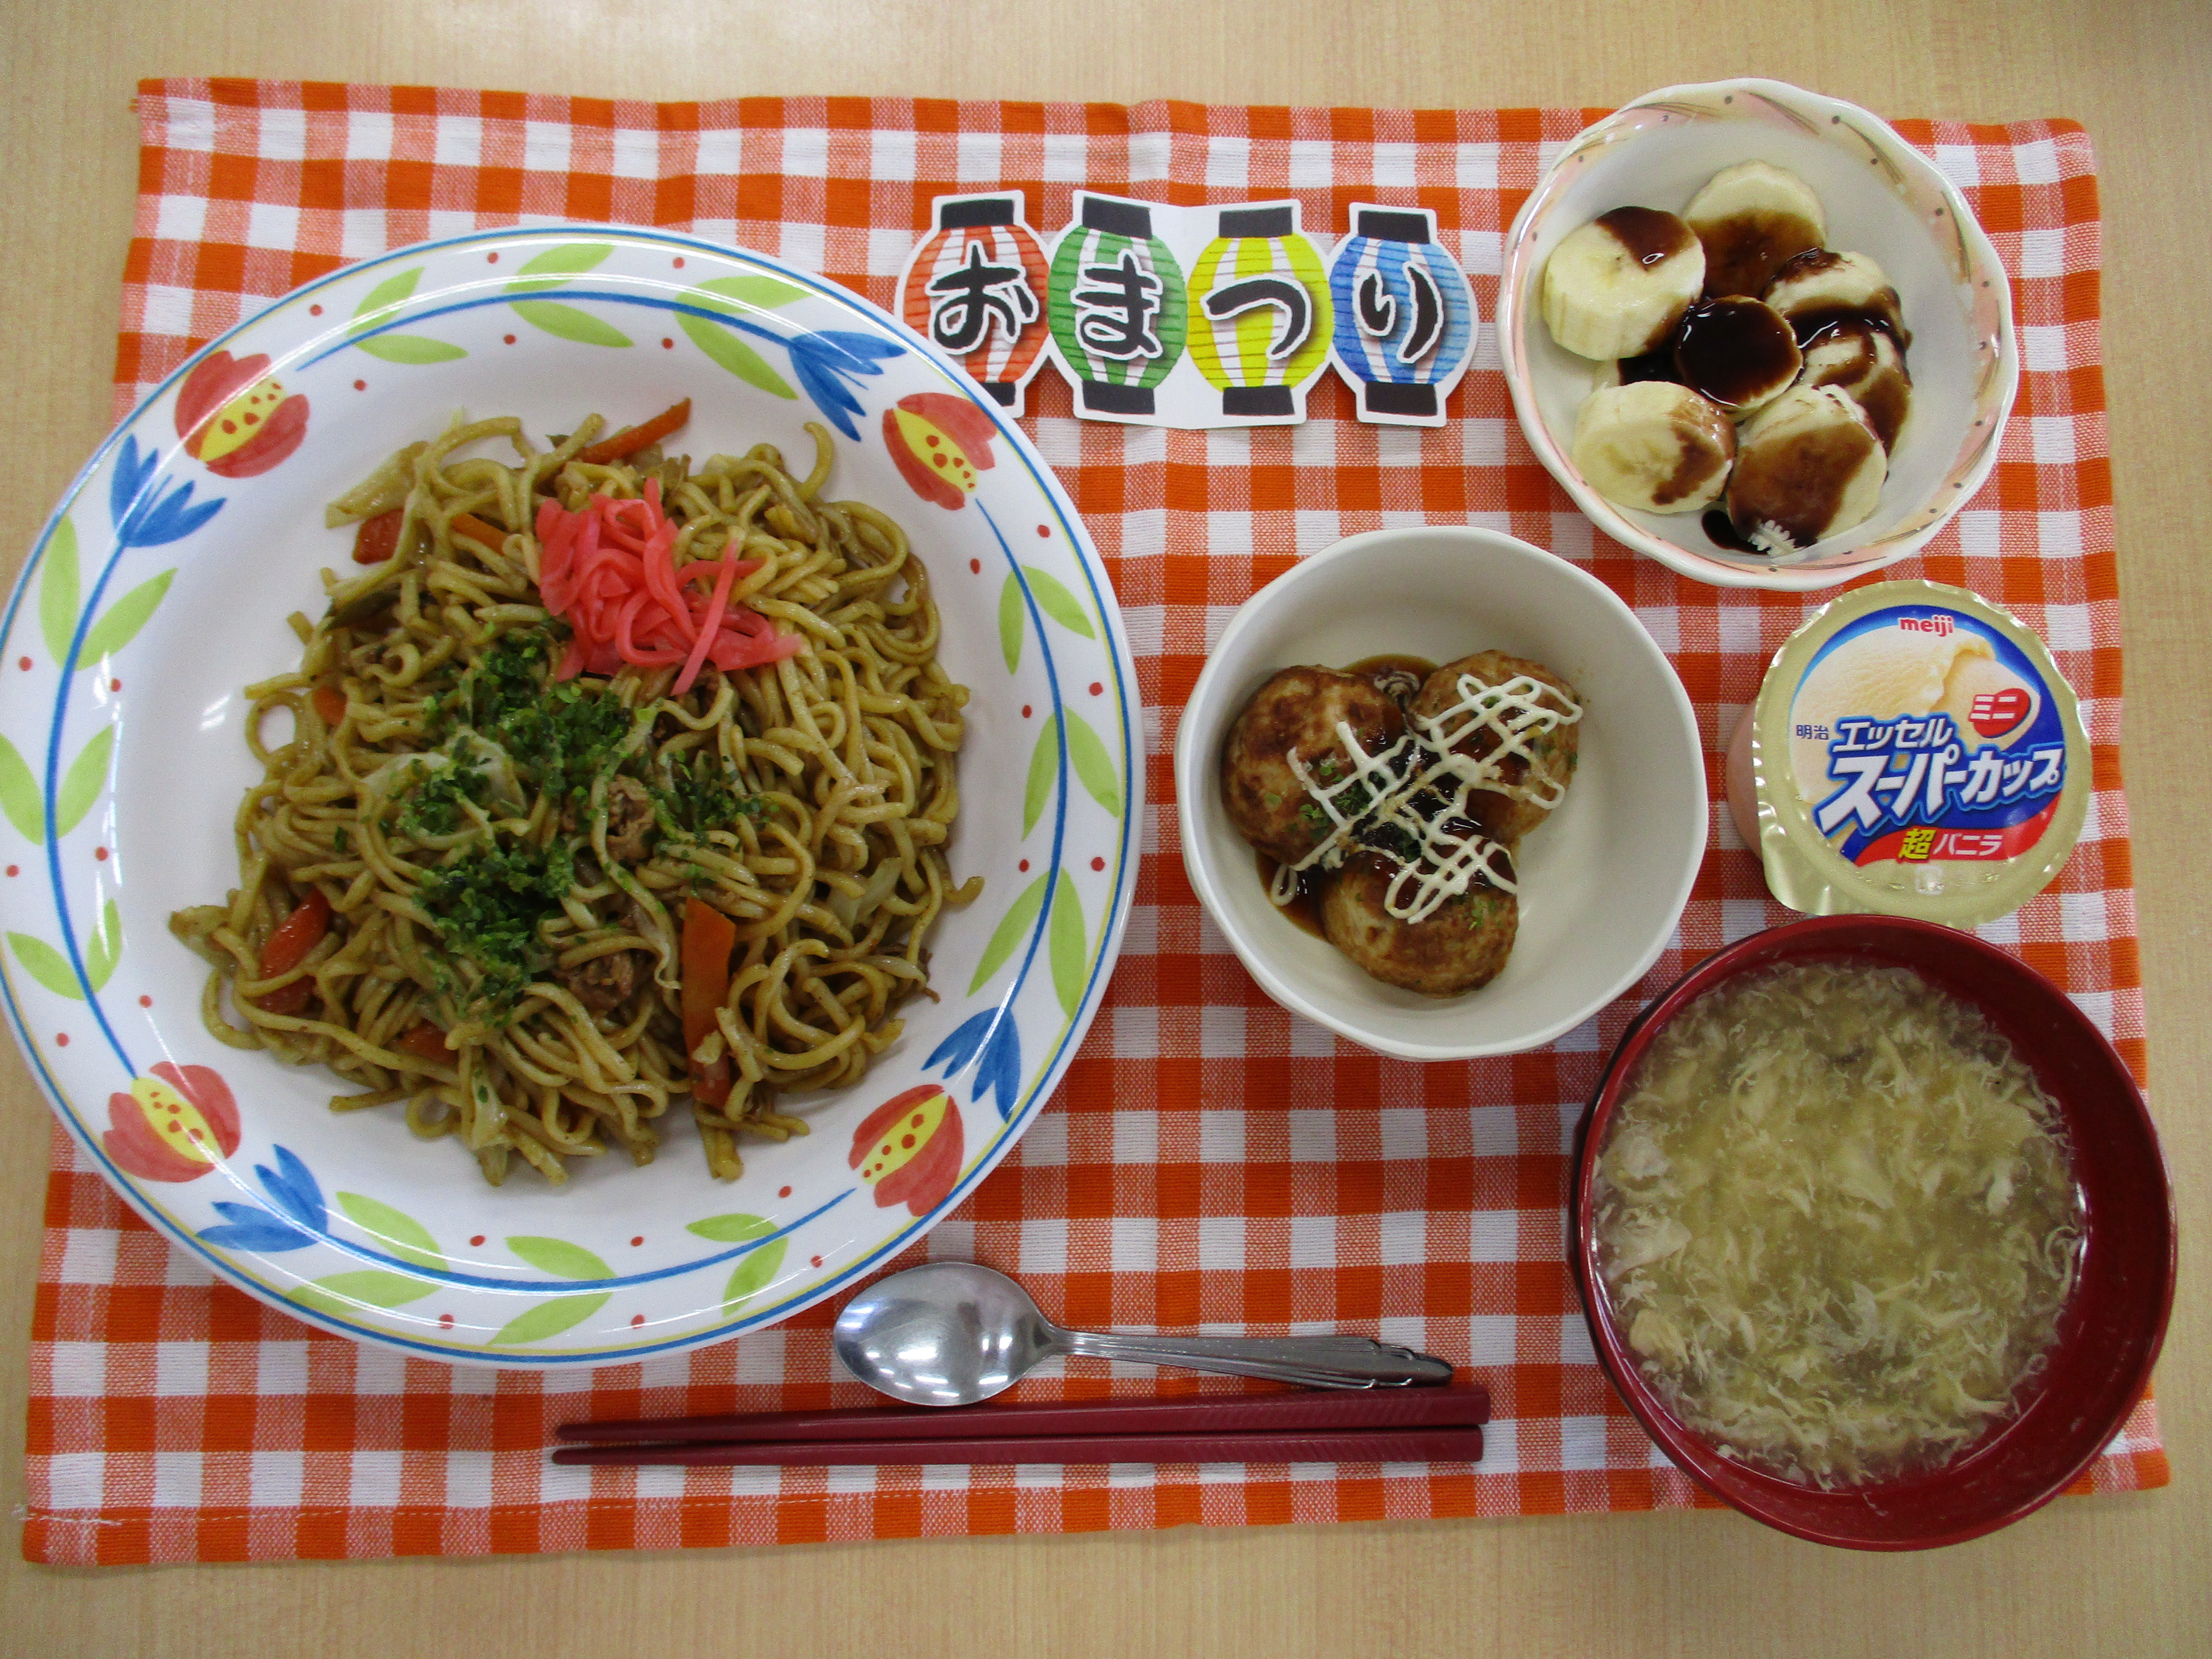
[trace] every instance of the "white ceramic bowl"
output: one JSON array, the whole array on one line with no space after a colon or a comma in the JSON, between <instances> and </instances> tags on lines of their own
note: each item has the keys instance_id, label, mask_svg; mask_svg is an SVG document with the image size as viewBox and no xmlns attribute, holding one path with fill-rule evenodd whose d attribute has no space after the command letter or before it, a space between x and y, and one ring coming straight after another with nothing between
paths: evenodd
<instances>
[{"instance_id":1,"label":"white ceramic bowl","mask_svg":"<svg viewBox=\"0 0 2212 1659\"><path fill-rule=\"evenodd\" d=\"M1656 90L1585 130L1558 156L1516 219L1509 238L1498 307L1498 342L1517 417L1536 455L1601 532L1685 574L1712 584L1802 591L1822 588L1893 563L1919 550L1973 494L1996 461L1999 435L2017 389L2018 364L2008 283L1993 246L1954 186L1890 127L1862 108L1771 80L1742 79ZM1914 402L1876 512L1867 522L1782 562L1722 549L1704 533L1698 515L1631 512L1605 500L1584 482L1570 458L1575 416L1599 368L1553 341L1536 303L1543 264L1561 239L1599 214L1629 204L1680 212L1702 185L1722 168L1755 158L1798 173L1820 198L1828 222L1828 246L1870 254L1896 285L1908 329Z\"/></svg>"},{"instance_id":2,"label":"white ceramic bowl","mask_svg":"<svg viewBox=\"0 0 2212 1659\"><path fill-rule=\"evenodd\" d=\"M1212 650L1182 715L1174 748L1179 824L1186 869L1202 903L1255 978L1281 1005L1378 1052L1426 1061L1519 1052L1558 1038L1629 988L1656 958L1683 910L1708 840L1709 817L1701 741L1692 705L1667 659L1626 605L1581 568L1497 532L1432 526L1361 534L1301 562L1245 602ZM1296 665L1340 665L1389 652L1444 661L1490 647L1542 661L1574 684L1585 702L1578 769L1565 802L1522 844L1519 936L1505 970L1487 986L1458 998L1429 999L1383 984L1276 910L1261 884L1253 850L1226 818L1218 779L1228 728L1259 686L1277 670Z\"/></svg>"}]
</instances>

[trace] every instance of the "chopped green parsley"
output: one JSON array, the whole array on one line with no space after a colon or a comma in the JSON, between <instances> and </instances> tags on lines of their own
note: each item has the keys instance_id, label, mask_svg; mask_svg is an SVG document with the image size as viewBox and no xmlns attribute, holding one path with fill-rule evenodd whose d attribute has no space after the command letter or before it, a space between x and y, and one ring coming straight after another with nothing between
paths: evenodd
<instances>
[{"instance_id":1,"label":"chopped green parsley","mask_svg":"<svg viewBox=\"0 0 2212 1659\"><path fill-rule=\"evenodd\" d=\"M622 744L631 728L632 713L611 691L586 691L580 682L549 684L550 640L544 632L505 634L434 706L433 734L466 726L501 744L526 778L556 800L586 788Z\"/></svg>"},{"instance_id":2,"label":"chopped green parsley","mask_svg":"<svg viewBox=\"0 0 2212 1659\"><path fill-rule=\"evenodd\" d=\"M758 818L767 813L768 803L763 798L738 793L736 772L718 757L701 752L688 763L678 762L670 766L671 787L650 790L656 817L665 835L673 837L695 837L713 829L724 828L741 817Z\"/></svg>"},{"instance_id":3,"label":"chopped green parsley","mask_svg":"<svg viewBox=\"0 0 2212 1659\"><path fill-rule=\"evenodd\" d=\"M489 803L490 781L480 770L452 764L431 772L419 765L410 768L410 777L416 781L410 799L398 817L401 831L419 840L453 835L471 821L462 802Z\"/></svg>"},{"instance_id":4,"label":"chopped green parsley","mask_svg":"<svg viewBox=\"0 0 2212 1659\"><path fill-rule=\"evenodd\" d=\"M417 885L416 898L435 920L444 945L475 962L483 972L477 999L494 1014L510 1012L528 983L550 960L538 937L542 925L562 913L562 899L574 884L573 860L565 844L478 848L427 873Z\"/></svg>"}]
</instances>

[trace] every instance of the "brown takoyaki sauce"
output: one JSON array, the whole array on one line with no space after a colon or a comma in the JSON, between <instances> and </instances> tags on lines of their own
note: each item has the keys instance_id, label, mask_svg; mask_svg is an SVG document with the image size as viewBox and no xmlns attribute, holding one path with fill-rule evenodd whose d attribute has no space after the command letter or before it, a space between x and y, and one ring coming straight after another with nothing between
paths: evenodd
<instances>
[{"instance_id":1,"label":"brown takoyaki sauce","mask_svg":"<svg viewBox=\"0 0 2212 1659\"><path fill-rule=\"evenodd\" d=\"M1328 872L1316 866L1295 874L1296 888L1289 903L1277 907L1279 912L1300 929L1317 938L1325 938L1321 910L1322 887ZM1280 865L1267 854L1255 851L1255 854L1262 889L1271 892Z\"/></svg>"},{"instance_id":2,"label":"brown takoyaki sauce","mask_svg":"<svg viewBox=\"0 0 2212 1659\"><path fill-rule=\"evenodd\" d=\"M1430 660L1409 654L1383 653L1354 661L1340 672L1367 678L1373 685L1401 704L1409 703L1437 665Z\"/></svg>"}]
</instances>

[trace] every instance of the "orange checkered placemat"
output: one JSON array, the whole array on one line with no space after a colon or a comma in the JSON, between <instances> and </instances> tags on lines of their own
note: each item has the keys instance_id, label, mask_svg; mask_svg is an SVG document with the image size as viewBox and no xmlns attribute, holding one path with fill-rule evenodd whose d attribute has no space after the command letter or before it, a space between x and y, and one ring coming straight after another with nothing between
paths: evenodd
<instances>
[{"instance_id":1,"label":"orange checkered placemat","mask_svg":"<svg viewBox=\"0 0 2212 1659\"><path fill-rule=\"evenodd\" d=\"M1546 1050L1431 1066L1381 1059L1287 1015L1261 994L1200 914L1178 855L1170 757L1177 712L1233 608L1299 556L1380 526L1468 521L1509 532L1589 568L1629 602L1674 661L1698 709L1717 788L1723 740L1811 599L1704 588L1598 537L1533 458L1513 420L1489 329L1439 430L1367 427L1331 377L1299 427L1183 433L1076 421L1065 385L1042 376L1025 424L1082 509L1124 605L1145 701L1152 795L1133 917L1108 1000L1055 1101L976 1194L905 1258L973 1257L1016 1272L1072 1323L1243 1331L1364 1329L1450 1358L1489 1383L1498 1414L1480 1466L556 1470L544 1457L552 1425L569 1419L869 1404L872 1395L832 1370L827 1304L778 1328L677 1358L556 1376L458 1369L326 1337L213 1280L133 1218L55 1131L31 1370L27 1556L70 1564L707 1546L890 1536L1683 1507L1702 1500L1626 1416L1595 1364L1563 1261L1568 1140L1604 1056L1640 1003L1705 953L1784 918L1723 812L1679 935L1637 991ZM1020 186L1039 228L1064 224L1078 185L1176 204L1295 195L1325 240L1356 200L1433 208L1491 317L1507 225L1550 155L1599 111L1421 112L798 99L666 105L380 87L172 80L143 86L141 186L116 375L119 414L209 337L300 282L423 237L565 216L671 227L781 255L884 302L936 192ZM2100 230L2093 152L2080 126L2058 119L1986 127L1916 120L1902 126L1963 187L2014 277L2023 384L1995 475L1923 556L1891 572L1967 585L2026 617L2079 690L2094 748L2094 799L2079 848L2056 887L1984 933L2064 985L2142 1073L2143 1015L2119 740L2122 655L2099 333ZM2168 1468L2147 1401L2081 1485L2101 1491L2163 1485ZM1199 1386L1081 1368L1024 1385L1028 1398Z\"/></svg>"}]
</instances>

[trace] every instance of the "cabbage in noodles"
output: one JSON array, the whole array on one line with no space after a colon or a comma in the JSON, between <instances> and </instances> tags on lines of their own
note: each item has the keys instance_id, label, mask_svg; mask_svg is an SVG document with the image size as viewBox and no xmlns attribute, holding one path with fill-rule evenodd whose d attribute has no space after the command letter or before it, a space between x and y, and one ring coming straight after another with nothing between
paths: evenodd
<instances>
[{"instance_id":1,"label":"cabbage in noodles","mask_svg":"<svg viewBox=\"0 0 2212 1659\"><path fill-rule=\"evenodd\" d=\"M1595 1174L1595 1228L1604 1285L1643 1374L1683 1420L1727 1454L1791 1479L1833 1488L1941 1463L1983 1436L2041 1370L2078 1261L2082 1217L2057 1111L2026 1065L1981 1014L1904 969L1824 963L1780 968L1721 986L1682 1011L1645 1055L1612 1119Z\"/></svg>"}]
</instances>

